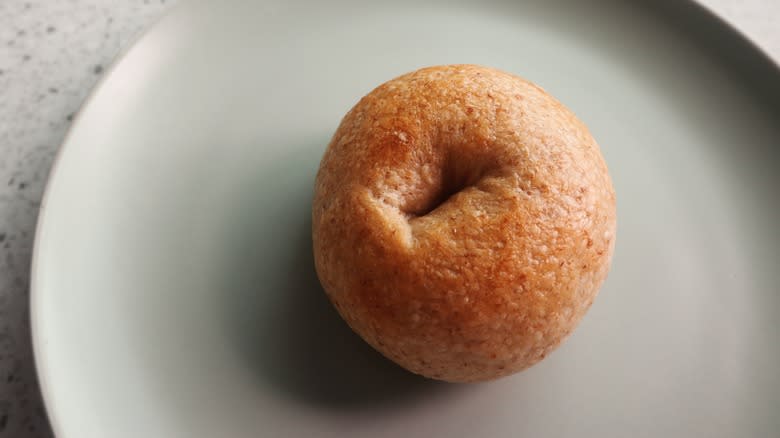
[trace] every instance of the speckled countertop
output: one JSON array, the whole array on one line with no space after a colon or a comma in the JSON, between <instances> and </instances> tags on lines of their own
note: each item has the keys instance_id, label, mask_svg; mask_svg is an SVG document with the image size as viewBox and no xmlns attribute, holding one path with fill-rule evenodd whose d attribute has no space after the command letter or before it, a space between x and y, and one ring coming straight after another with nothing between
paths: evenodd
<instances>
[{"instance_id":1,"label":"speckled countertop","mask_svg":"<svg viewBox=\"0 0 780 438\"><path fill-rule=\"evenodd\" d=\"M30 438L52 436L40 398L32 360L28 311L29 272L33 235L41 197L52 161L74 115L107 66L123 47L167 10L175 0L80 0L58 1L36 0L1 0L0 5L0 437ZM715 11L738 28L780 62L780 0L701 0L703 4Z\"/></svg>"}]
</instances>

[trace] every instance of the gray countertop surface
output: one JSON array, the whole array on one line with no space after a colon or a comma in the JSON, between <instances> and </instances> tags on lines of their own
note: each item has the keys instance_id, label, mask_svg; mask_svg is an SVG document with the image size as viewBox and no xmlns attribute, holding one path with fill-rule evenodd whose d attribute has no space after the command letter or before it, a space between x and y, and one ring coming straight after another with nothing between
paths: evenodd
<instances>
[{"instance_id":1,"label":"gray countertop surface","mask_svg":"<svg viewBox=\"0 0 780 438\"><path fill-rule=\"evenodd\" d=\"M51 437L34 370L29 325L29 271L36 220L48 173L58 148L82 102L117 54L176 2L172 0L74 0L67 1L23 0L3 0L0 4L0 436L23 438ZM703 4L740 30L780 63L780 0L701 0Z\"/></svg>"}]
</instances>

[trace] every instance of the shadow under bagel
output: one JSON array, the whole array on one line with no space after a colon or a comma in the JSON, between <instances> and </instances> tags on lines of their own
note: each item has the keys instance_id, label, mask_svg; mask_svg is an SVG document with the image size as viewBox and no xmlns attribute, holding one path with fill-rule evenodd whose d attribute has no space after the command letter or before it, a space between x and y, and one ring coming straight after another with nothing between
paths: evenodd
<instances>
[{"instance_id":1,"label":"shadow under bagel","mask_svg":"<svg viewBox=\"0 0 780 438\"><path fill-rule=\"evenodd\" d=\"M231 348L257 378L262 390L268 388L291 400L327 409L354 410L381 408L451 389L453 385L424 378L406 371L377 352L349 328L329 301L319 282L314 265L311 232L311 203L314 180L322 149L328 140L288 149L283 156L257 171L256 180L239 186L241 203L230 214L233 219L225 244L230 246L230 262L224 267L224 322ZM262 191L260 187L276 189Z\"/></svg>"}]
</instances>

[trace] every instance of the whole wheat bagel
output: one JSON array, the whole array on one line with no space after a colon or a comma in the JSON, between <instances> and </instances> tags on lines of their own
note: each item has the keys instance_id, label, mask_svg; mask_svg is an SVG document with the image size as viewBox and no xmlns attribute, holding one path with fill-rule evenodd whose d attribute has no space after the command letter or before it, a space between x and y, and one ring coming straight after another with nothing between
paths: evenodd
<instances>
[{"instance_id":1,"label":"whole wheat bagel","mask_svg":"<svg viewBox=\"0 0 780 438\"><path fill-rule=\"evenodd\" d=\"M313 207L313 240L316 271L333 305L354 331L381 353L410 371L432 378L456 382L488 380L517 372L541 360L569 335L590 306L608 272L615 241L616 214L614 189L598 146L583 123L573 113L539 87L516 76L498 70L472 65L449 65L421 69L386 82L361 99L342 120L323 157L316 180Z\"/></svg>"}]
</instances>

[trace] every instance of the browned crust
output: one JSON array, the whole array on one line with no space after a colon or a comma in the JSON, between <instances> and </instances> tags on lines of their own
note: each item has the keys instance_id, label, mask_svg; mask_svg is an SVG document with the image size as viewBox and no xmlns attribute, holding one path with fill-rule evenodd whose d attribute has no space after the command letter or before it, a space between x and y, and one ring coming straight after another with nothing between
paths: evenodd
<instances>
[{"instance_id":1,"label":"browned crust","mask_svg":"<svg viewBox=\"0 0 780 438\"><path fill-rule=\"evenodd\" d=\"M590 306L606 276L613 252L616 218L614 190L598 145L575 115L539 87L509 73L473 65L427 67L392 80L371 91L344 117L324 155L316 180L313 207L313 241L317 273L329 297L347 323L374 348L412 372L438 379L457 382L486 380L512 374L541 360L570 333Z\"/></svg>"}]
</instances>

